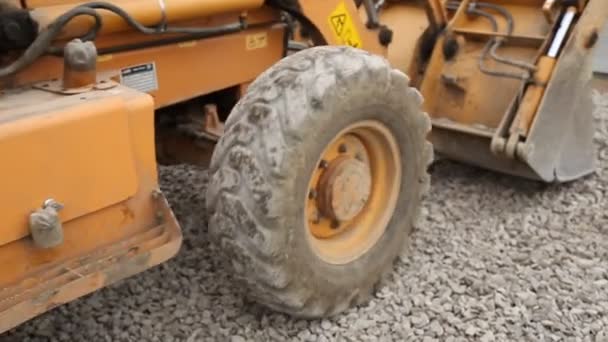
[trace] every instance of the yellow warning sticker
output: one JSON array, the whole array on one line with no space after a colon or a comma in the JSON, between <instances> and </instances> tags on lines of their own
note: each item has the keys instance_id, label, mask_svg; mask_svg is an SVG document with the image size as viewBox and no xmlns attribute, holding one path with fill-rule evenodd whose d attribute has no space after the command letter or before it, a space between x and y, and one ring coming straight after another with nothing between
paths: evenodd
<instances>
[{"instance_id":1,"label":"yellow warning sticker","mask_svg":"<svg viewBox=\"0 0 608 342\"><path fill-rule=\"evenodd\" d=\"M178 43L178 47L183 48L188 48L193 47L197 45L197 42L195 41L186 41L184 42Z\"/></svg>"},{"instance_id":2,"label":"yellow warning sticker","mask_svg":"<svg viewBox=\"0 0 608 342\"><path fill-rule=\"evenodd\" d=\"M357 48L362 48L363 46L362 41L344 2L342 0L335 10L331 14L329 18L329 22L339 44L351 46Z\"/></svg>"},{"instance_id":3,"label":"yellow warning sticker","mask_svg":"<svg viewBox=\"0 0 608 342\"><path fill-rule=\"evenodd\" d=\"M105 62L113 59L113 55L109 54L105 55L99 55L97 58L97 62Z\"/></svg>"},{"instance_id":4,"label":"yellow warning sticker","mask_svg":"<svg viewBox=\"0 0 608 342\"><path fill-rule=\"evenodd\" d=\"M252 34L246 36L246 49L248 50L252 50L264 48L268 45L268 34L265 32L262 33Z\"/></svg>"}]
</instances>

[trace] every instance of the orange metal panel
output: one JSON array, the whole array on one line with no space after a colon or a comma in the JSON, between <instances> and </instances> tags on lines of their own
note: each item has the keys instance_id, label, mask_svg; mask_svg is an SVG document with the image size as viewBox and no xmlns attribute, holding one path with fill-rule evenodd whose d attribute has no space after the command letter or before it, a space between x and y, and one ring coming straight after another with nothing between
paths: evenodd
<instances>
[{"instance_id":1,"label":"orange metal panel","mask_svg":"<svg viewBox=\"0 0 608 342\"><path fill-rule=\"evenodd\" d=\"M163 196L156 199L158 212L164 217L164 221L145 231L128 237L118 243L107 245L93 252L51 266L29 275L30 277L6 287L0 288L0 333L5 331L37 315L122 279L133 275L163 262L175 255L181 246L182 238L179 226Z\"/></svg>"},{"instance_id":2,"label":"orange metal panel","mask_svg":"<svg viewBox=\"0 0 608 342\"><path fill-rule=\"evenodd\" d=\"M167 22L185 21L203 17L207 17L219 14L233 12L239 12L261 7L264 0L208 0L202 1L180 0L172 0L164 2ZM160 24L162 19L162 12L159 0L108 0L107 2L118 5L144 26L152 26ZM59 16L68 11L80 3L86 3L86 1L77 2L73 1L69 4L50 6L43 1L27 1L28 8L34 8L31 12L31 16L44 28ZM119 16L109 11L98 11L103 19L103 26L101 32L106 33L128 30L130 26ZM75 37L85 34L92 25L93 19L88 16L80 16L69 22L63 32L63 37Z\"/></svg>"},{"instance_id":3,"label":"orange metal panel","mask_svg":"<svg viewBox=\"0 0 608 342\"><path fill-rule=\"evenodd\" d=\"M47 274L50 268L59 268L58 272L66 272L64 268L59 266L63 261L90 253L101 253L109 245L117 244L133 235L146 231L157 225L157 204L152 195L157 188L157 173L155 157L153 115L153 103L150 96L119 86L109 90L92 92L87 95L101 98L90 103L80 100L81 95L69 96L49 94L40 98L49 103L49 98L62 98L68 111L70 103L83 102L89 106L80 107L82 113L104 110L113 111L119 109L127 119L124 123L129 139L125 145L117 146L111 142L115 135L111 132L101 140L79 144L91 152L96 148L91 144L111 146L114 153L124 150L133 155L129 161L134 167L136 174L135 190L133 194L117 203L104 208L100 207L84 216L80 216L64 223L64 244L49 250L37 248L28 237L3 245L0 249L0 264L3 268L0 274L0 310L17 282L26 287L41 281L40 274ZM73 182L69 181L62 186L73 192L83 191L74 185L64 186ZM86 185L86 189L97 188L96 179L92 179L92 183ZM34 177L44 179L44 168ZM3 223L1 228L6 230L15 228ZM115 176L115 182L122 182L123 175ZM110 159L110 163L117 164L119 159ZM93 175L99 175L103 170L93 171ZM120 107L113 106L117 102L122 103ZM87 177L87 173L79 176ZM24 208L16 208L21 212ZM81 167L74 163L75 168Z\"/></svg>"},{"instance_id":4,"label":"orange metal panel","mask_svg":"<svg viewBox=\"0 0 608 342\"><path fill-rule=\"evenodd\" d=\"M99 73L118 74L120 69L125 67L153 62L156 67L159 89L150 93L155 98L155 106L158 108L177 103L198 96L253 80L261 73L281 58L283 53L283 45L284 29L280 27L247 30L241 33L212 38L137 50L126 52L100 56L97 68ZM53 57L45 57L16 77L15 84L24 84L61 77L62 73L62 59ZM261 34L267 36L266 45L253 46L246 44L251 37Z\"/></svg>"},{"instance_id":5,"label":"orange metal panel","mask_svg":"<svg viewBox=\"0 0 608 342\"><path fill-rule=\"evenodd\" d=\"M452 61L446 62L440 48L435 49L421 87L421 91L425 99L424 108L433 119L445 118L458 123L469 125L482 125L490 129L496 128L500 122L511 101L517 94L520 81L516 79L500 78L490 76L482 73L478 67L478 59L485 42L468 41L461 47L461 51ZM501 55L533 63L537 54L536 49L516 46L503 46L501 50ZM493 70L512 71L512 68L487 60L486 65ZM442 38L438 43L442 44Z\"/></svg>"},{"instance_id":6,"label":"orange metal panel","mask_svg":"<svg viewBox=\"0 0 608 342\"><path fill-rule=\"evenodd\" d=\"M64 222L64 244L52 249L37 249L28 237L2 245L0 249L0 263L2 267L0 274L0 333L32 317L125 277L135 274L166 260L176 253L181 243L181 235L175 219L162 195L155 195L158 186L154 143L153 102L151 97L121 86L104 91L92 91L84 95L66 96L31 90L25 94L11 93L15 109L24 106L26 110L0 115L1 129L15 122L34 120L34 127L45 127L50 131L45 143L55 147L53 140L64 141L69 137L82 139L71 143L81 148L68 147L68 152L88 151L81 161L61 156L57 159L66 163L61 171L78 172L77 179L87 179L89 184L75 184L73 179L59 179L53 186L61 182L61 190L80 194L84 191L84 200L92 189L99 190L102 197L110 190L100 187L98 176L105 180L103 173L109 168L114 172L120 169L135 171L135 187L125 184L120 187L131 188L133 194L106 208L99 207L87 214ZM45 160L49 164L34 170L23 170L24 175L8 178L16 182L21 178L36 182L54 179L45 172L48 165L53 169L56 160ZM95 171L81 164L91 162L91 158L99 158L107 163ZM15 152L41 154L39 150L31 151L29 145L20 145L11 152L11 157ZM105 114L114 119L114 111L123 119L115 119L113 131L107 132L112 119L94 119ZM129 175L113 175L113 186L130 178ZM72 121L98 124L99 133L91 130L86 123L73 125ZM23 194L36 194L35 189L25 188ZM10 160L16 165L23 160L28 161L28 155L18 160ZM4 219L0 228L12 229ZM79 136L82 128L90 137ZM47 152L44 145L37 145L43 152ZM22 130L14 134L26 134L30 131ZM74 131L68 131L62 124L70 126ZM114 156L126 153L129 158ZM62 114L50 115L61 109ZM62 156L62 150L52 152ZM2 213L14 214L6 209ZM96 166L100 161L94 160Z\"/></svg>"},{"instance_id":7,"label":"orange metal panel","mask_svg":"<svg viewBox=\"0 0 608 342\"><path fill-rule=\"evenodd\" d=\"M544 15L541 9L542 4L534 4L534 0L524 5L520 4L512 4L512 2L499 3L508 11L513 15L515 22L513 36L519 36L534 37L538 39L544 39L545 35L549 33L550 25L545 19ZM467 15L456 16L452 26L454 30L466 30L470 32L491 32L492 28L490 23L486 18ZM502 15L495 15L494 17L498 24L499 32L506 33L507 21Z\"/></svg>"},{"instance_id":8,"label":"orange metal panel","mask_svg":"<svg viewBox=\"0 0 608 342\"><path fill-rule=\"evenodd\" d=\"M411 69L416 60L417 48L420 38L429 25L429 21L426 15L424 7L418 5L413 3L389 3L380 13L380 20L395 32L395 38L388 48L388 58L392 66L409 75L412 79L416 77L416 70Z\"/></svg>"},{"instance_id":9,"label":"orange metal panel","mask_svg":"<svg viewBox=\"0 0 608 342\"><path fill-rule=\"evenodd\" d=\"M0 98L0 120L7 121L0 126L0 156L3 176L0 180L3 195L0 199L0 205L3 209L3 218L0 230L0 245L28 235L28 214L41 206L46 199L53 198L66 206L61 212L62 221L67 221L122 201L135 194L137 182L128 126L127 110L121 98L97 98L93 95L83 95L77 100L58 97L41 105L36 103L37 97L43 91L32 90ZM15 103L29 101L29 105L14 107Z\"/></svg>"}]
</instances>

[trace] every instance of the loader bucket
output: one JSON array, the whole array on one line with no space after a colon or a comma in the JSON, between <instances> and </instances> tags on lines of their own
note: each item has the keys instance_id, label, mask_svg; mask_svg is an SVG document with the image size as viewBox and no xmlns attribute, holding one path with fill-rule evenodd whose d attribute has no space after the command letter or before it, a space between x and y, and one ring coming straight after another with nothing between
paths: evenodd
<instances>
[{"instance_id":1,"label":"loader bucket","mask_svg":"<svg viewBox=\"0 0 608 342\"><path fill-rule=\"evenodd\" d=\"M482 111L501 101L507 104L507 110L499 114L487 113L491 118L480 124L470 119L471 115L464 113L447 119L442 115L433 112L438 105L427 108L433 120L433 131L430 138L439 154L456 160L516 176L547 182L567 182L594 172L595 152L593 142L594 127L592 114L593 108L591 93L593 46L597 40L597 33L608 15L608 2L601 0L591 0L578 18L561 50L527 133L524 137L513 138L512 126L518 108L522 105L522 97L527 85L517 80L508 80L499 85L492 85L487 90L475 79L467 83L461 79L451 82L462 92L471 92L471 87L482 93L486 100L467 107ZM429 93L433 102L454 100L438 94L437 87L423 84L422 91L426 98ZM531 44L521 38L520 46L505 47L506 53L525 55L526 44ZM481 78L488 86L490 78ZM445 63L444 71L443 77L450 63ZM478 120L483 114L474 114ZM537 54L530 61L539 59ZM442 108L450 108L444 103Z\"/></svg>"}]
</instances>

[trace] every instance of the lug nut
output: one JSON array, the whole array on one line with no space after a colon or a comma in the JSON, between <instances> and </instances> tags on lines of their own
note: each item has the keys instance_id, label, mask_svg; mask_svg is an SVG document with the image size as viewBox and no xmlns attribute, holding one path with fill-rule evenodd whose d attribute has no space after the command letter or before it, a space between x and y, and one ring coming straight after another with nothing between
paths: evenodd
<instances>
[{"instance_id":1,"label":"lug nut","mask_svg":"<svg viewBox=\"0 0 608 342\"><path fill-rule=\"evenodd\" d=\"M361 153L356 153L355 155L355 159L360 160L358 161L363 161L363 157Z\"/></svg>"},{"instance_id":2,"label":"lug nut","mask_svg":"<svg viewBox=\"0 0 608 342\"><path fill-rule=\"evenodd\" d=\"M336 220L334 220L333 222L332 220L331 227L332 229L336 229L339 228L340 224L340 222Z\"/></svg>"},{"instance_id":3,"label":"lug nut","mask_svg":"<svg viewBox=\"0 0 608 342\"><path fill-rule=\"evenodd\" d=\"M340 144L338 148L338 152L341 153L345 153L347 152L347 148L345 144Z\"/></svg>"},{"instance_id":4,"label":"lug nut","mask_svg":"<svg viewBox=\"0 0 608 342\"><path fill-rule=\"evenodd\" d=\"M328 166L328 162L325 160L321 160L319 166L319 168L326 169Z\"/></svg>"}]
</instances>

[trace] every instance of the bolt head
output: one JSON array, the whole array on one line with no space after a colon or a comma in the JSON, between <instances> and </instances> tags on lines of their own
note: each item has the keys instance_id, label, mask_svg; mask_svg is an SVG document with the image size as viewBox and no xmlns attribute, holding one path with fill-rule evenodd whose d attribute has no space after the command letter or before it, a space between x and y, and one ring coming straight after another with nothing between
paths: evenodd
<instances>
[{"instance_id":1,"label":"bolt head","mask_svg":"<svg viewBox=\"0 0 608 342\"><path fill-rule=\"evenodd\" d=\"M156 189L152 191L152 198L156 200L161 198L162 194L161 190L157 189Z\"/></svg>"}]
</instances>

